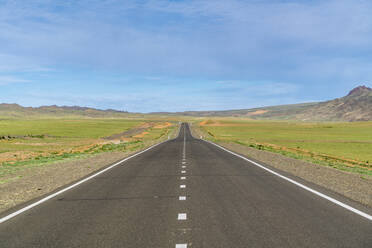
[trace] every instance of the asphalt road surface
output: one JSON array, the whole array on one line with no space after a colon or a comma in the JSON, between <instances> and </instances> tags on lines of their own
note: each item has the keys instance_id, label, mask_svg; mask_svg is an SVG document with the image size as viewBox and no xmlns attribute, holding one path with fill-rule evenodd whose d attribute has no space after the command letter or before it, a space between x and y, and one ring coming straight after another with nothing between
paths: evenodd
<instances>
[{"instance_id":1,"label":"asphalt road surface","mask_svg":"<svg viewBox=\"0 0 372 248\"><path fill-rule=\"evenodd\" d=\"M82 184L0 224L0 247L124 247L128 248L153 247L165 248L206 247L211 248L222 247L230 248L266 247L372 247L372 221L354 213L297 186L211 144L192 137L188 125L182 124L179 137L159 145L105 172Z\"/></svg>"}]
</instances>

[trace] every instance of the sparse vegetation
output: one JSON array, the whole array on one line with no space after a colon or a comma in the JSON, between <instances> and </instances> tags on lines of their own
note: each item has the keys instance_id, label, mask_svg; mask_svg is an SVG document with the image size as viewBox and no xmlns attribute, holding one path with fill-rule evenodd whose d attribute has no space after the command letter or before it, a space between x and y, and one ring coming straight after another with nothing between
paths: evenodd
<instances>
[{"instance_id":1,"label":"sparse vegetation","mask_svg":"<svg viewBox=\"0 0 372 248\"><path fill-rule=\"evenodd\" d=\"M4 181L7 175L14 174L23 168L36 167L59 161L86 157L97 153L118 151L127 152L141 149L150 143L168 136L175 130L175 125L168 124L164 125L146 120L110 119L35 119L23 120L12 119L10 120L0 120L0 137L6 137L0 139L0 183ZM114 139L108 138L108 136L120 133L124 133ZM127 130L131 130L131 135L124 135ZM142 133L136 134L137 129ZM141 131L146 129L146 133Z\"/></svg>"},{"instance_id":2,"label":"sparse vegetation","mask_svg":"<svg viewBox=\"0 0 372 248\"><path fill-rule=\"evenodd\" d=\"M263 107L261 108L214 111L190 111L175 113L171 113L172 115L202 117L208 118L215 117L225 118L228 117L234 117L247 118L261 120L284 120L317 122L334 121L372 121L372 89L364 86L359 86L350 91L350 92L347 96L324 102L319 102L283 105ZM330 125L325 128L332 128Z\"/></svg>"},{"instance_id":3,"label":"sparse vegetation","mask_svg":"<svg viewBox=\"0 0 372 248\"><path fill-rule=\"evenodd\" d=\"M355 172L363 174L372 175L372 166L369 162L372 158L372 122L336 123L316 123L269 121L255 121L242 119L238 120L221 119L212 121L203 121L200 126L208 138L217 142L232 142L258 149L279 153L291 157L317 163L347 171Z\"/></svg>"}]
</instances>

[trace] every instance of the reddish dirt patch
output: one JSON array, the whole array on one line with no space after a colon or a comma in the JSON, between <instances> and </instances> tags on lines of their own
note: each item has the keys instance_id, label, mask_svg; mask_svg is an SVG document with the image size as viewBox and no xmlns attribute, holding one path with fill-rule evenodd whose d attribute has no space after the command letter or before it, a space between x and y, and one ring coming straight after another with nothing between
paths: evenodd
<instances>
[{"instance_id":1,"label":"reddish dirt patch","mask_svg":"<svg viewBox=\"0 0 372 248\"><path fill-rule=\"evenodd\" d=\"M140 134L133 136L135 138L142 138L146 135L150 133L149 132L145 132L147 131L143 132Z\"/></svg>"},{"instance_id":2,"label":"reddish dirt patch","mask_svg":"<svg viewBox=\"0 0 372 248\"><path fill-rule=\"evenodd\" d=\"M116 140L129 141L133 140L132 137L134 138L135 136L140 135L144 132L149 128L154 126L155 124L151 122L145 122L147 123L143 123L140 125L135 127L121 133L115 134L104 138L104 139L109 140Z\"/></svg>"},{"instance_id":3,"label":"reddish dirt patch","mask_svg":"<svg viewBox=\"0 0 372 248\"><path fill-rule=\"evenodd\" d=\"M200 121L200 126L204 126L208 124L206 123L209 121L206 120L201 122Z\"/></svg>"},{"instance_id":4,"label":"reddish dirt patch","mask_svg":"<svg viewBox=\"0 0 372 248\"><path fill-rule=\"evenodd\" d=\"M223 127L242 126L246 126L246 124L234 123L222 123L218 121L206 120L199 123L200 126L208 126Z\"/></svg>"},{"instance_id":5,"label":"reddish dirt patch","mask_svg":"<svg viewBox=\"0 0 372 248\"><path fill-rule=\"evenodd\" d=\"M247 113L247 116L251 116L260 115L268 112L268 110L258 110L254 112Z\"/></svg>"},{"instance_id":6,"label":"reddish dirt patch","mask_svg":"<svg viewBox=\"0 0 372 248\"><path fill-rule=\"evenodd\" d=\"M157 129L161 129L166 128L172 126L172 124L168 122L164 122L166 123L155 125L154 128Z\"/></svg>"},{"instance_id":7,"label":"reddish dirt patch","mask_svg":"<svg viewBox=\"0 0 372 248\"><path fill-rule=\"evenodd\" d=\"M40 155L40 153L31 152L19 151L13 151L15 152L10 152L0 153L0 163L7 162L14 162L16 161L29 159Z\"/></svg>"}]
</instances>

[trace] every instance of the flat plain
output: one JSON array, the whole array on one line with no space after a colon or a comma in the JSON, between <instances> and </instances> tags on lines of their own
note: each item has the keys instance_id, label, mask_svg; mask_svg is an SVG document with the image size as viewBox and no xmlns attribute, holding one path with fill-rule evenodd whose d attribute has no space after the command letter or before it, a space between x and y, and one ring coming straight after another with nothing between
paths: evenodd
<instances>
[{"instance_id":1,"label":"flat plain","mask_svg":"<svg viewBox=\"0 0 372 248\"><path fill-rule=\"evenodd\" d=\"M124 119L112 119L108 118L104 119L83 118L75 119L6 119L0 120L0 183L4 183L15 175L17 171L30 167L35 167L59 161L82 157L106 151L121 151L136 150L144 147L146 143L152 141L169 134L175 127L168 122L160 122L144 119L140 120ZM109 137L116 134L119 134L114 137Z\"/></svg>"},{"instance_id":2,"label":"flat plain","mask_svg":"<svg viewBox=\"0 0 372 248\"><path fill-rule=\"evenodd\" d=\"M342 170L364 174L368 175L372 175L372 122L321 122L317 123L303 122L269 121L259 121L243 119L222 118L220 119L207 119L197 123L207 136L212 140L219 142L231 142L240 144L261 150L276 152L287 156L337 168Z\"/></svg>"}]
</instances>

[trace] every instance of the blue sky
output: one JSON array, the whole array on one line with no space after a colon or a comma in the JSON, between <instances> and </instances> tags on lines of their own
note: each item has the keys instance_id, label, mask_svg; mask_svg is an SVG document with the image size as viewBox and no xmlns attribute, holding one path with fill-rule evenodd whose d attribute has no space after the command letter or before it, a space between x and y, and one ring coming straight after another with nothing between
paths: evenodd
<instances>
[{"instance_id":1,"label":"blue sky","mask_svg":"<svg viewBox=\"0 0 372 248\"><path fill-rule=\"evenodd\" d=\"M110 108L137 112L234 109L324 100L344 96L351 88L363 84L372 88L372 0L253 0L249 1L227 0L173 1L71 0L58 1L52 0L0 0L0 102L17 103L25 106L56 105L78 105L105 109Z\"/></svg>"}]
</instances>

